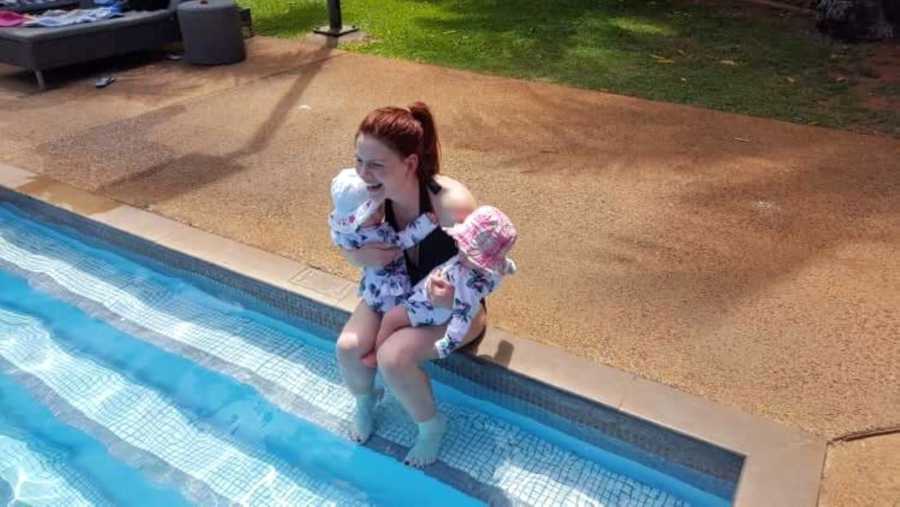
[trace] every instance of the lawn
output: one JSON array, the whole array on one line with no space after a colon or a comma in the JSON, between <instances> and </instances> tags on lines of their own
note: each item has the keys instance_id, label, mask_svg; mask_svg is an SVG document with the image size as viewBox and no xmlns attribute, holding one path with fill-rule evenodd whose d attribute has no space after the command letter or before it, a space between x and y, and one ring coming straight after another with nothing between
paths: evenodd
<instances>
[{"instance_id":1,"label":"lawn","mask_svg":"<svg viewBox=\"0 0 900 507\"><path fill-rule=\"evenodd\" d=\"M663 101L695 105L725 111L832 127L874 130L900 136L900 116L895 111L868 111L853 88L859 82L876 77L863 62L869 47L837 44L813 32L808 17L754 9L737 0L701 3L682 0L347 0L342 2L345 23L357 24L370 36L367 42L345 46L348 50L520 78L546 81ZM327 24L326 0L238 0L252 9L257 32L282 37L304 36L316 25Z\"/></svg>"}]
</instances>

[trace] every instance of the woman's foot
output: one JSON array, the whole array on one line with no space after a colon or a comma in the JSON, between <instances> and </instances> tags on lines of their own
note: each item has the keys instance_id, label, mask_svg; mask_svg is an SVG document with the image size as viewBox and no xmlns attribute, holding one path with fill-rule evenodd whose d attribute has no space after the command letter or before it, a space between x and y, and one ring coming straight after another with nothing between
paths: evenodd
<instances>
[{"instance_id":1,"label":"woman's foot","mask_svg":"<svg viewBox=\"0 0 900 507\"><path fill-rule=\"evenodd\" d=\"M413 467L420 468L434 463L437 459L441 444L444 436L447 430L447 419L443 414L437 413L433 418L422 423L418 423L418 433L416 441L414 445L405 458L404 463Z\"/></svg>"},{"instance_id":2,"label":"woman's foot","mask_svg":"<svg viewBox=\"0 0 900 507\"><path fill-rule=\"evenodd\" d=\"M371 393L364 395L356 396L356 405L350 430L351 439L359 443L364 443L369 439L374 429L374 411L375 407L382 397L384 393L384 388L376 388Z\"/></svg>"}]
</instances>

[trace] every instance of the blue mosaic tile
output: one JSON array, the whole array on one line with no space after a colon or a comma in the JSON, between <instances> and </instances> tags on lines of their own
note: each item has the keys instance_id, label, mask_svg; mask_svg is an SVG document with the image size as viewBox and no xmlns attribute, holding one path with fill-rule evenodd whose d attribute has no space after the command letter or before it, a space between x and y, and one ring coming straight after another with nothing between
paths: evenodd
<instances>
[{"instance_id":1,"label":"blue mosaic tile","mask_svg":"<svg viewBox=\"0 0 900 507\"><path fill-rule=\"evenodd\" d=\"M597 446L672 475L687 483L725 498L732 498L743 464L743 456L675 432L509 371L497 365L463 354L455 354L448 359L428 365L428 372L437 380L478 398L488 400L502 407L525 414L542 423ZM0 188L0 201L8 201L38 219L86 236L82 241L95 243L101 247L115 246L117 252L153 269L187 279L193 284L214 296L236 302L248 308L334 340L349 316L346 312L316 302L297 294L263 284L255 280L57 208L23 195ZM578 470L566 470L566 474L579 475ZM553 491L543 491L552 498ZM402 440L404 435L394 435Z\"/></svg>"}]
</instances>

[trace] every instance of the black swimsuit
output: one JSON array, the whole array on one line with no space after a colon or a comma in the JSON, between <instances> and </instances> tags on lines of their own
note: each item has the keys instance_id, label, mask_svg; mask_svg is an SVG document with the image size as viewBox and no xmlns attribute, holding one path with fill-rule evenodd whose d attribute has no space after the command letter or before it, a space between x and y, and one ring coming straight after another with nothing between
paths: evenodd
<instances>
[{"instance_id":1,"label":"black swimsuit","mask_svg":"<svg viewBox=\"0 0 900 507\"><path fill-rule=\"evenodd\" d=\"M418 265L412 263L407 251L403 252L406 266L410 281L410 285L414 286L436 267L442 264L458 253L458 249L455 242L441 227L437 227L418 244ZM419 186L419 210L420 214L434 211L428 192L436 195L444 189L433 179ZM390 200L385 200L385 219L394 229L399 230ZM479 341L483 336L485 331L483 329L481 333L472 343ZM483 298L481 304L483 311L486 311L486 304Z\"/></svg>"},{"instance_id":2,"label":"black swimsuit","mask_svg":"<svg viewBox=\"0 0 900 507\"><path fill-rule=\"evenodd\" d=\"M407 251L404 252L405 261L410 280L410 285L414 286L436 267L445 262L458 253L458 249L454 240L441 228L437 227L418 244L418 265L412 263ZM444 189L432 179L428 183L420 185L419 194L419 208L420 214L434 211L428 193L437 194ZM395 230L399 230L390 200L385 200L385 217L387 221Z\"/></svg>"}]
</instances>

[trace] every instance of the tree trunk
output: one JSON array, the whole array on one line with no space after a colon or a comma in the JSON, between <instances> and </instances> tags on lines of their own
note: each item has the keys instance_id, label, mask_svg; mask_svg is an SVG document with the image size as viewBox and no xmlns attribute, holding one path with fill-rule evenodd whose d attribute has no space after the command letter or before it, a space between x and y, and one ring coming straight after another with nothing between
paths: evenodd
<instances>
[{"instance_id":1,"label":"tree trunk","mask_svg":"<svg viewBox=\"0 0 900 507\"><path fill-rule=\"evenodd\" d=\"M888 39L900 35L900 0L818 0L817 7L817 25L822 31L840 39L854 41L868 41Z\"/></svg>"}]
</instances>

